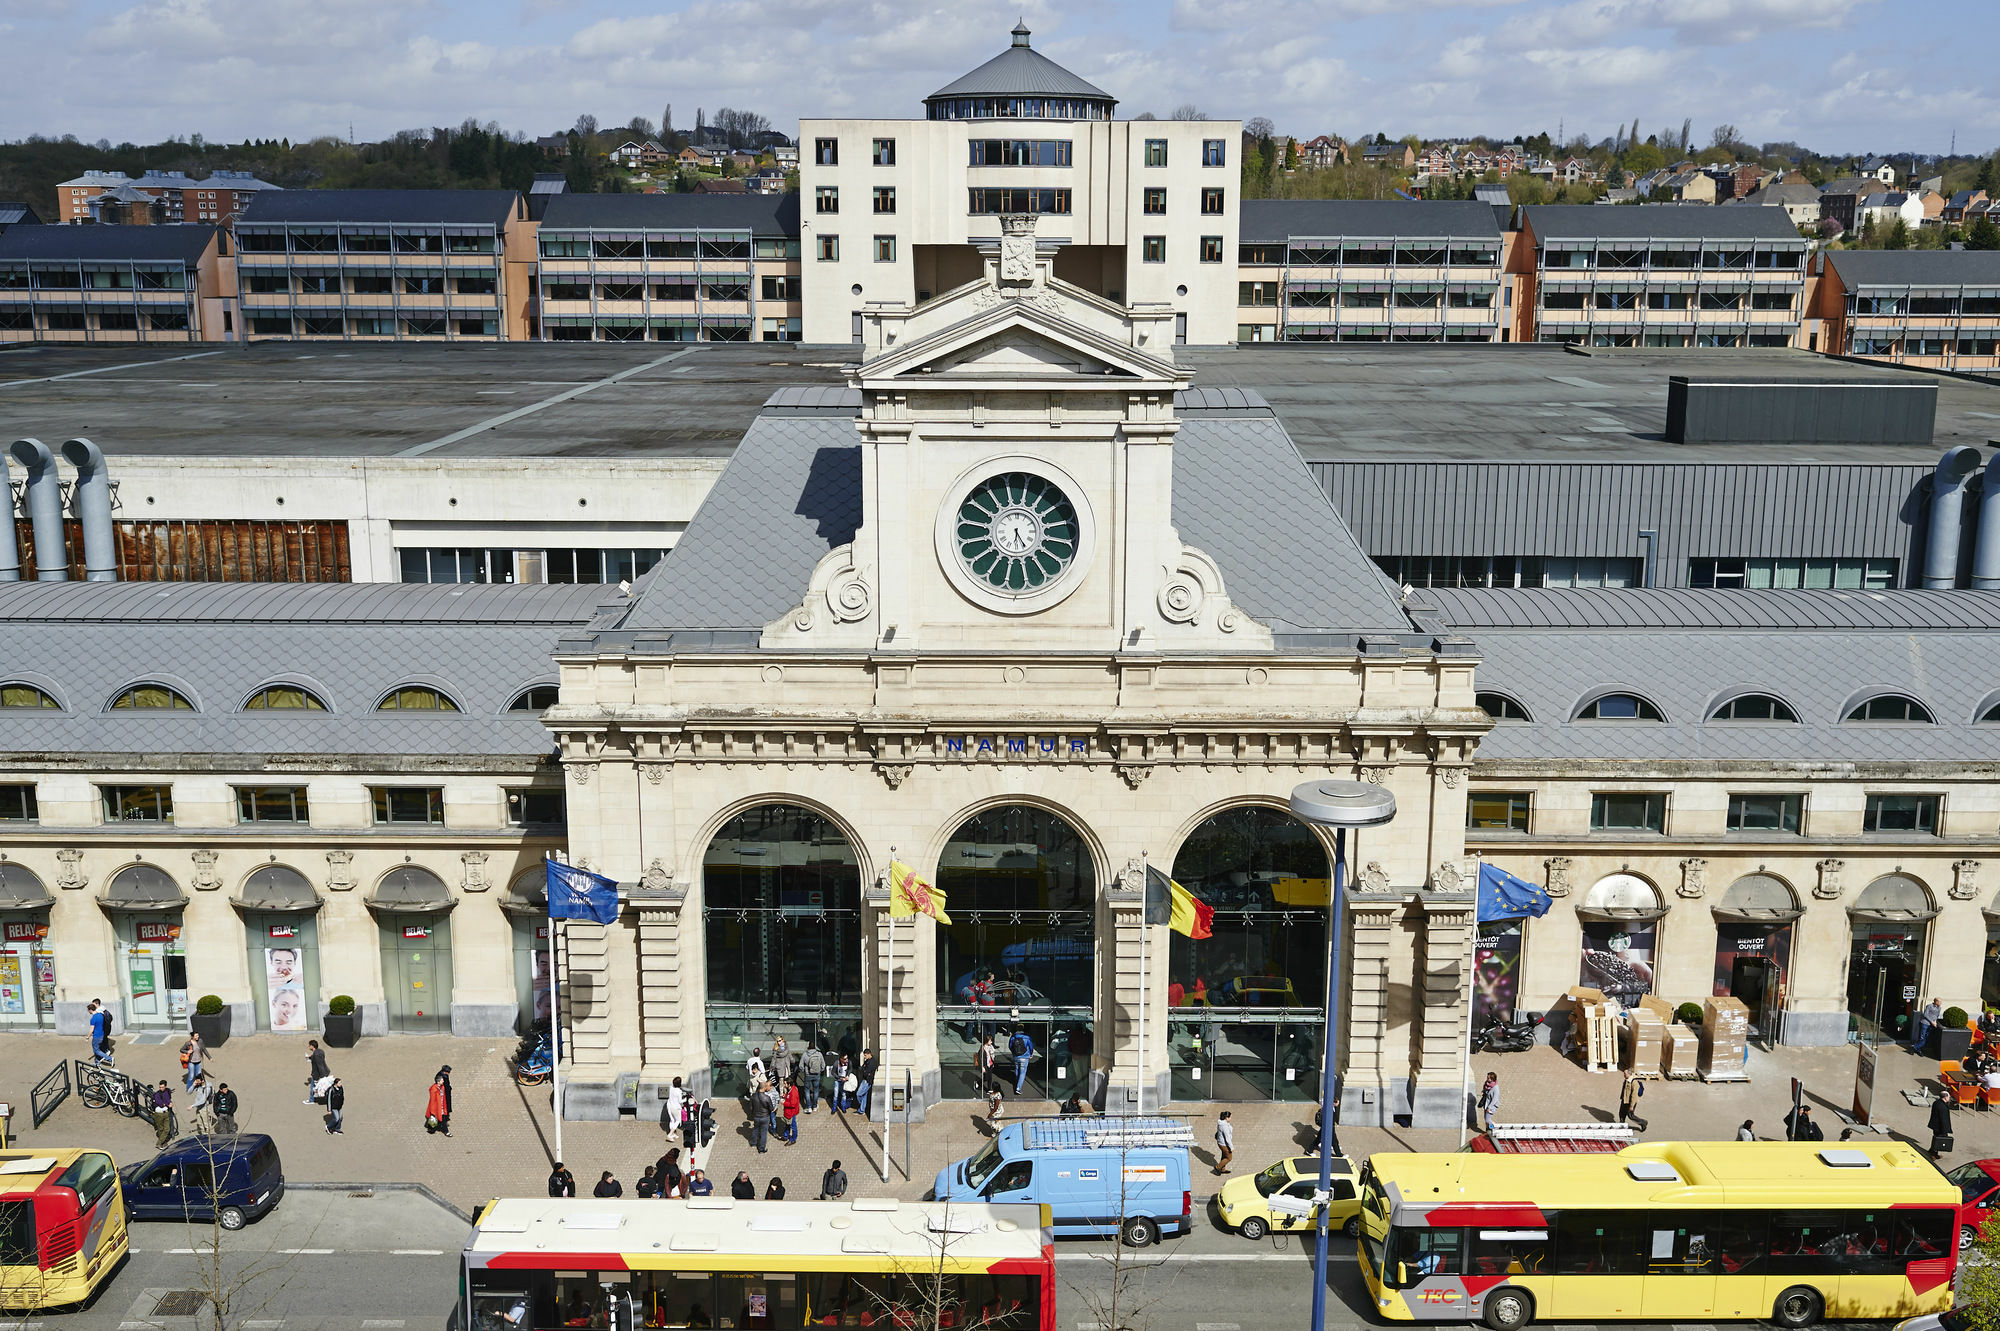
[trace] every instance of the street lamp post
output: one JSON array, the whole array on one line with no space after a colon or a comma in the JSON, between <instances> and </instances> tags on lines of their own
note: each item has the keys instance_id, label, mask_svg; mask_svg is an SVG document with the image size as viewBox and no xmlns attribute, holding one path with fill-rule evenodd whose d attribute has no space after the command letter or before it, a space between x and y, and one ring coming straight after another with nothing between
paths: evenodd
<instances>
[{"instance_id":1,"label":"street lamp post","mask_svg":"<svg viewBox=\"0 0 2000 1331\"><path fill-rule=\"evenodd\" d=\"M1384 825L1393 819L1397 807L1393 796L1381 787L1359 782L1328 780L1303 783L1294 789L1290 799L1291 812L1307 824L1334 828L1335 852L1331 890L1331 933L1327 972L1322 1080L1320 1094L1320 1205L1317 1212L1313 1300L1312 1331L1325 1331L1330 1206L1323 1200L1330 1195L1332 1138L1334 1130L1334 1097L1338 1074L1340 977L1346 868L1346 829Z\"/></svg>"}]
</instances>

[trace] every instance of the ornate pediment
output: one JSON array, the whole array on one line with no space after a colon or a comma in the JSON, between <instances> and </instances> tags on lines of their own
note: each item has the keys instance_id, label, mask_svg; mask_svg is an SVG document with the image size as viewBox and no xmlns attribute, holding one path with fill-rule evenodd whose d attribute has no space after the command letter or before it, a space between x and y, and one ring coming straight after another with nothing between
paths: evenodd
<instances>
[{"instance_id":1,"label":"ornate pediment","mask_svg":"<svg viewBox=\"0 0 2000 1331\"><path fill-rule=\"evenodd\" d=\"M922 385L963 387L968 381L990 381L997 387L1054 387L1070 389L1101 389L1107 380L1124 387L1182 388L1190 375L1173 363L1171 321L1148 319L1103 303L1084 291L1053 281L1019 289L974 284L914 310L878 314L883 346L864 361L855 380L866 391L904 391Z\"/></svg>"}]
</instances>

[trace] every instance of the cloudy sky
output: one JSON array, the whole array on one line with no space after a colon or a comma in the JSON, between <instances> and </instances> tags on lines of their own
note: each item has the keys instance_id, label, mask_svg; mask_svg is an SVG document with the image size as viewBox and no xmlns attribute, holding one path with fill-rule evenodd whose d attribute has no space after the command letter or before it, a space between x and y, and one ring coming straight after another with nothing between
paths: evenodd
<instances>
[{"instance_id":1,"label":"cloudy sky","mask_svg":"<svg viewBox=\"0 0 2000 1331\"><path fill-rule=\"evenodd\" d=\"M1292 134L1609 132L1637 117L1647 134L1693 120L1696 140L1728 121L1751 140L1794 139L1825 151L1945 151L2000 147L2000 82L1990 76L2000 11L1990 0L1114 0L1062 5L1039 0L687 0L0 0L0 43L11 72L0 84L0 139L38 133L142 142L197 133L218 140L353 133L362 139L472 117L539 134L566 127L586 111L607 125L672 109L678 127L721 105L758 110L789 133L800 115L920 115L922 96L1004 48L1016 16L1025 14L1039 48L1121 99L1121 116L1192 102L1214 117L1266 116Z\"/></svg>"}]
</instances>

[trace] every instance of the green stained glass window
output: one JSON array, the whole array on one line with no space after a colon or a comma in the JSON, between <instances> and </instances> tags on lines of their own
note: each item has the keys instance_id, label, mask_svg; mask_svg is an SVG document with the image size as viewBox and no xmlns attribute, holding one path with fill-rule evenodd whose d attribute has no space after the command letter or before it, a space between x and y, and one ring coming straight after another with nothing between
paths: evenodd
<instances>
[{"instance_id":1,"label":"green stained glass window","mask_svg":"<svg viewBox=\"0 0 2000 1331\"><path fill-rule=\"evenodd\" d=\"M1081 533L1076 511L1068 497L1048 479L1029 473L1009 472L989 478L974 488L960 504L955 532L958 554L965 568L997 590L1010 595L1030 595L1058 581L1075 560Z\"/></svg>"}]
</instances>

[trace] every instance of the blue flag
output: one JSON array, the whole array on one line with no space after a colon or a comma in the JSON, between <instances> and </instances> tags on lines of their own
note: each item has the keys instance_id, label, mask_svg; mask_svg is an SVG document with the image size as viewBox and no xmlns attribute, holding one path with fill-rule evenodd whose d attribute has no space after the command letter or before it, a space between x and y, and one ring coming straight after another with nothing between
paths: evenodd
<instances>
[{"instance_id":1,"label":"blue flag","mask_svg":"<svg viewBox=\"0 0 2000 1331\"><path fill-rule=\"evenodd\" d=\"M1543 916L1550 908L1552 900L1544 888L1513 875L1491 864L1481 862L1477 895L1477 920L1481 922Z\"/></svg>"},{"instance_id":2,"label":"blue flag","mask_svg":"<svg viewBox=\"0 0 2000 1331\"><path fill-rule=\"evenodd\" d=\"M616 880L550 858L546 863L547 901L551 919L588 919L604 924L615 923L619 912Z\"/></svg>"}]
</instances>

